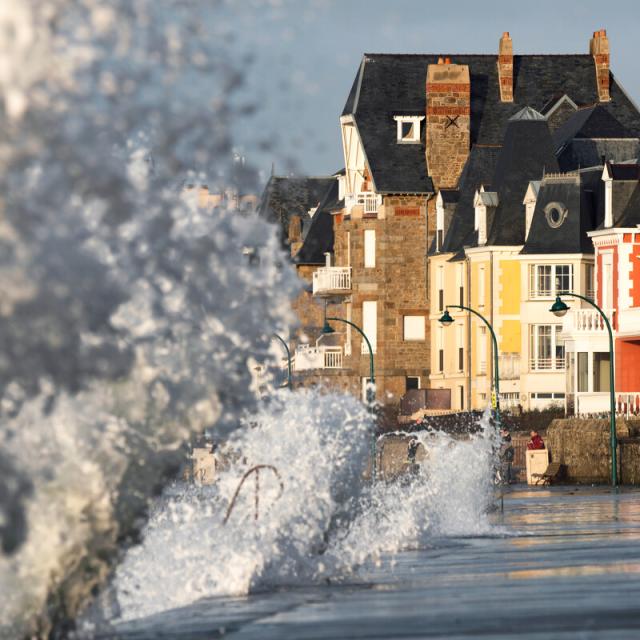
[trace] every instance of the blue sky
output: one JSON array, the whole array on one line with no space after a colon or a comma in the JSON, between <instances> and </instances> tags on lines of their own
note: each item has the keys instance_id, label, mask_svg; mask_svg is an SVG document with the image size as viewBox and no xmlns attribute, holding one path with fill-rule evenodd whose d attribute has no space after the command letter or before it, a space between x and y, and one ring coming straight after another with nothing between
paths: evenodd
<instances>
[{"instance_id":1,"label":"blue sky","mask_svg":"<svg viewBox=\"0 0 640 640\"><path fill-rule=\"evenodd\" d=\"M542 0L525 2L493 0L272 0L231 0L233 31L237 34L239 47L253 54L244 92L258 105L258 112L239 132L242 154L267 175L273 161L278 174L293 172L314 175L330 173L342 166L338 120L363 52L427 53L497 53L498 41L503 31L511 32L515 53L586 53L592 32L605 27L610 40L612 70L634 101L640 102L640 76L638 65L640 22L640 1L557 1Z\"/></svg>"}]
</instances>

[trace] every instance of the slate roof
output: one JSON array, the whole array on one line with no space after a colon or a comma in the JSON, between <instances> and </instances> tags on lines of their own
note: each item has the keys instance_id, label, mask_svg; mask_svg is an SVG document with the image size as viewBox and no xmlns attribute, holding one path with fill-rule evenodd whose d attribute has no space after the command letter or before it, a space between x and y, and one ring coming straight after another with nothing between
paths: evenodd
<instances>
[{"instance_id":1,"label":"slate roof","mask_svg":"<svg viewBox=\"0 0 640 640\"><path fill-rule=\"evenodd\" d=\"M331 185L336 182L335 178L330 176L314 177L293 177L271 176L262 195L257 214L264 219L279 225L281 230L283 241L287 239L289 223L291 216L300 216L303 220L308 219L308 212L310 208L317 207Z\"/></svg>"},{"instance_id":2,"label":"slate roof","mask_svg":"<svg viewBox=\"0 0 640 640\"><path fill-rule=\"evenodd\" d=\"M612 176L614 181L636 181L640 179L640 166L636 163L609 163L608 165L609 171Z\"/></svg>"},{"instance_id":3,"label":"slate roof","mask_svg":"<svg viewBox=\"0 0 640 640\"><path fill-rule=\"evenodd\" d=\"M627 127L623 126L619 120L600 104L585 108L579 109L553 134L554 142L557 148L575 138L638 138L638 132L632 133Z\"/></svg>"},{"instance_id":4,"label":"slate roof","mask_svg":"<svg viewBox=\"0 0 640 640\"><path fill-rule=\"evenodd\" d=\"M339 185L338 180L334 179L325 194L313 217L301 247L294 257L294 261L299 264L324 264L325 260L324 253L333 251L334 238L333 219L332 211L340 209L344 202L339 200Z\"/></svg>"},{"instance_id":5,"label":"slate roof","mask_svg":"<svg viewBox=\"0 0 640 640\"><path fill-rule=\"evenodd\" d=\"M615 222L615 226L622 227L634 227L640 225L640 183L636 183L623 210L618 215L614 217Z\"/></svg>"},{"instance_id":6,"label":"slate roof","mask_svg":"<svg viewBox=\"0 0 640 640\"><path fill-rule=\"evenodd\" d=\"M473 244L475 235L474 228L475 213L474 206L474 197L477 189L482 185L487 188L494 173L501 147L494 145L475 145L471 150L459 181L459 191L458 202L448 230L443 240L442 253L458 251L465 245ZM434 243L430 249L430 253L436 252Z\"/></svg>"},{"instance_id":7,"label":"slate roof","mask_svg":"<svg viewBox=\"0 0 640 640\"><path fill-rule=\"evenodd\" d=\"M433 186L427 174L424 143L425 125L422 121L420 144L397 144L393 114L424 114L426 110L426 73L428 64L437 63L439 55L365 54L343 110L343 115L352 115L358 127L377 192L385 193L427 193L433 191ZM554 96L566 94L579 106L590 105L598 101L593 58L589 54L567 55L514 55L514 103L500 102L496 55L451 55L452 63L469 65L471 84L471 144L501 144L510 117L528 105L539 112ZM602 106L635 136L640 136L640 118L635 107L611 74L610 87L611 102Z\"/></svg>"},{"instance_id":8,"label":"slate roof","mask_svg":"<svg viewBox=\"0 0 640 640\"><path fill-rule=\"evenodd\" d=\"M525 254L582 253L594 253L594 247L586 233L596 228L603 211L603 199L601 183L602 167L595 167L562 177L543 178L540 184L536 205L529 233L521 253ZM555 205L560 208L566 208L566 216L561 224L556 227L549 223L546 211Z\"/></svg>"},{"instance_id":9,"label":"slate roof","mask_svg":"<svg viewBox=\"0 0 640 640\"><path fill-rule=\"evenodd\" d=\"M546 119L539 113L535 117L530 110L524 109L509 120L504 139L504 143L498 160L492 181L492 189L498 193L499 203L487 234L487 245L520 245L525 241L525 223L524 208L522 202L530 181L537 180L546 172L558 172L559 168L554 152L553 145Z\"/></svg>"}]
</instances>

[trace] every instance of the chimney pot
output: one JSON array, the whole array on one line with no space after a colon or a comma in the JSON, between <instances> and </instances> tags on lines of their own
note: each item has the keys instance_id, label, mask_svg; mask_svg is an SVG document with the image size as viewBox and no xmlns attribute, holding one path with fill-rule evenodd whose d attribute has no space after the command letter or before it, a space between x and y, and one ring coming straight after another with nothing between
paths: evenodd
<instances>
[{"instance_id":1,"label":"chimney pot","mask_svg":"<svg viewBox=\"0 0 640 640\"><path fill-rule=\"evenodd\" d=\"M502 102L513 102L513 45L509 32L505 31L499 41L498 62L497 60L500 97Z\"/></svg>"},{"instance_id":2,"label":"chimney pot","mask_svg":"<svg viewBox=\"0 0 640 640\"><path fill-rule=\"evenodd\" d=\"M446 57L445 60L445 64L451 64L451 59L448 57Z\"/></svg>"},{"instance_id":3,"label":"chimney pot","mask_svg":"<svg viewBox=\"0 0 640 640\"><path fill-rule=\"evenodd\" d=\"M606 102L610 101L610 53L609 42L606 33L606 29L600 29L594 33L590 43L589 51L593 58L594 62L598 95L599 102Z\"/></svg>"}]
</instances>

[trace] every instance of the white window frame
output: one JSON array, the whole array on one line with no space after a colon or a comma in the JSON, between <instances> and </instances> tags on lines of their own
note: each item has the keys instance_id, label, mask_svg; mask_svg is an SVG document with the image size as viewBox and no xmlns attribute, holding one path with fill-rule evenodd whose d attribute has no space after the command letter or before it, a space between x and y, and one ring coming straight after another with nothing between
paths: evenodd
<instances>
[{"instance_id":1,"label":"white window frame","mask_svg":"<svg viewBox=\"0 0 640 640\"><path fill-rule=\"evenodd\" d=\"M464 371L464 351L465 347L464 332L464 325L461 323L456 323L456 343L457 341L456 350L456 359L457 371L460 372ZM460 367L460 363L459 358L460 349L464 350L463 351L463 358L462 367Z\"/></svg>"},{"instance_id":2,"label":"white window frame","mask_svg":"<svg viewBox=\"0 0 640 640\"><path fill-rule=\"evenodd\" d=\"M426 320L424 315L403 315L403 340L409 342L418 342L416 341L424 342L426 339Z\"/></svg>"},{"instance_id":3,"label":"white window frame","mask_svg":"<svg viewBox=\"0 0 640 640\"><path fill-rule=\"evenodd\" d=\"M376 264L376 236L375 229L364 229L364 268L375 268Z\"/></svg>"},{"instance_id":4,"label":"white window frame","mask_svg":"<svg viewBox=\"0 0 640 640\"><path fill-rule=\"evenodd\" d=\"M352 328L350 324L346 324L346 335L344 348L345 356L350 356L352 352ZM346 318L350 323L352 320L352 303L347 301L346 305Z\"/></svg>"},{"instance_id":5,"label":"white window frame","mask_svg":"<svg viewBox=\"0 0 640 640\"><path fill-rule=\"evenodd\" d=\"M564 341L560 339L560 334L562 330L562 324L543 324L535 324L529 325L529 347L530 371L564 371L566 367L566 348L562 357L557 356L557 350L561 345L564 349ZM540 348L541 328L549 328L550 350L550 357L546 358L540 357Z\"/></svg>"},{"instance_id":6,"label":"white window frame","mask_svg":"<svg viewBox=\"0 0 640 640\"><path fill-rule=\"evenodd\" d=\"M479 326L478 329L479 329L477 338L478 342L477 348L478 354L478 374L482 374L486 375L488 366L487 359L487 330L486 326Z\"/></svg>"},{"instance_id":7,"label":"white window frame","mask_svg":"<svg viewBox=\"0 0 640 640\"><path fill-rule=\"evenodd\" d=\"M397 126L397 142L400 144L413 144L420 143L421 122L426 116L394 116ZM412 126L411 136L403 136L403 125L409 122Z\"/></svg>"},{"instance_id":8,"label":"white window frame","mask_svg":"<svg viewBox=\"0 0 640 640\"><path fill-rule=\"evenodd\" d=\"M479 277L478 298L479 296L478 305L481 309L485 306L485 293L486 289L485 284L486 273L485 266L479 266Z\"/></svg>"},{"instance_id":9,"label":"white window frame","mask_svg":"<svg viewBox=\"0 0 640 640\"><path fill-rule=\"evenodd\" d=\"M613 255L612 251L603 251L601 254L601 284L602 290L599 295L601 308L606 311L612 311L614 308L613 275L614 271L613 264Z\"/></svg>"},{"instance_id":10,"label":"white window frame","mask_svg":"<svg viewBox=\"0 0 640 640\"><path fill-rule=\"evenodd\" d=\"M574 265L570 263L553 264L549 263L539 263L529 265L529 299L552 299L561 294L567 292L573 292L575 283ZM569 287L560 289L556 285L559 268L569 268ZM544 276L549 278L549 287L541 285L542 276L543 270L549 274Z\"/></svg>"},{"instance_id":11,"label":"white window frame","mask_svg":"<svg viewBox=\"0 0 640 640\"><path fill-rule=\"evenodd\" d=\"M591 263L587 263L585 266L585 296L590 298L595 301L595 265Z\"/></svg>"},{"instance_id":12,"label":"white window frame","mask_svg":"<svg viewBox=\"0 0 640 640\"><path fill-rule=\"evenodd\" d=\"M377 350L377 301L363 301L362 306L362 329L369 340L373 353L375 354ZM361 353L368 355L369 351L365 340L362 338Z\"/></svg>"}]
</instances>

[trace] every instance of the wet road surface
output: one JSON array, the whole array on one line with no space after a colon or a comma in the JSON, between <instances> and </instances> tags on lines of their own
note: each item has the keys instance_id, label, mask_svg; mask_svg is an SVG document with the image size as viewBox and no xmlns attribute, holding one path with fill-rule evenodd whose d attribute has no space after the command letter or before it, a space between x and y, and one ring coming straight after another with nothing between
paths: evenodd
<instances>
[{"instance_id":1,"label":"wet road surface","mask_svg":"<svg viewBox=\"0 0 640 640\"><path fill-rule=\"evenodd\" d=\"M624 490L617 494L606 488L575 488L530 489L514 488L504 496L504 511L494 513L495 537L435 539L428 548L405 551L361 572L358 584L286 588L242 598L222 598L201 601L190 606L119 626L100 638L200 640L222 637L237 640L270 640L438 638L455 639L482 638L549 640L608 638L640 639L640 491Z\"/></svg>"}]
</instances>

